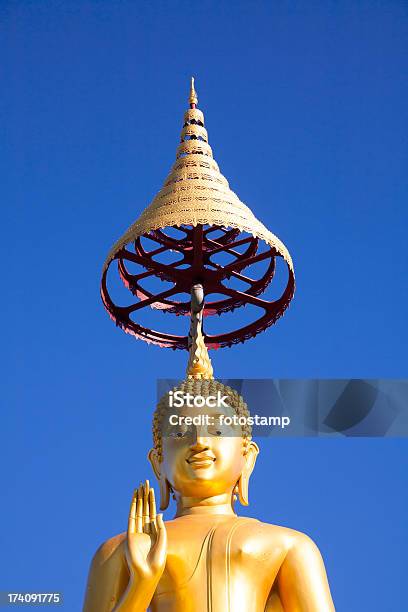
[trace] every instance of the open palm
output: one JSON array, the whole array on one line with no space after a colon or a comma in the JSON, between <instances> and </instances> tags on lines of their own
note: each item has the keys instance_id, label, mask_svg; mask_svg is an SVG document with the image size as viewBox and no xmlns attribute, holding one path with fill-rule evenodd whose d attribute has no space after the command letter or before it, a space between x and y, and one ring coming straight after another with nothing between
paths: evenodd
<instances>
[{"instance_id":1,"label":"open palm","mask_svg":"<svg viewBox=\"0 0 408 612\"><path fill-rule=\"evenodd\" d=\"M129 514L126 553L126 557L130 572L142 579L148 578L152 579L160 577L165 567L167 548L167 536L162 514L156 515L156 507L154 490L150 488L148 480L134 491Z\"/></svg>"}]
</instances>

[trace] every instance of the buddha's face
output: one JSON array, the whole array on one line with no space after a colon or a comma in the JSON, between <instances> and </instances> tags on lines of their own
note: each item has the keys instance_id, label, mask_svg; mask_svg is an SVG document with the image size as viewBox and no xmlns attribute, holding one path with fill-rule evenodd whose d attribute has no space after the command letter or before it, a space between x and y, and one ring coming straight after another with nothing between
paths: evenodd
<instances>
[{"instance_id":1,"label":"buddha's face","mask_svg":"<svg viewBox=\"0 0 408 612\"><path fill-rule=\"evenodd\" d=\"M201 408L185 406L179 409L169 409L163 423L162 458L160 469L175 492L184 497L197 497L204 498L232 492L248 461L244 451L244 441L240 424L228 422L228 417L235 418L234 408L218 405L213 407L206 406Z\"/></svg>"}]
</instances>

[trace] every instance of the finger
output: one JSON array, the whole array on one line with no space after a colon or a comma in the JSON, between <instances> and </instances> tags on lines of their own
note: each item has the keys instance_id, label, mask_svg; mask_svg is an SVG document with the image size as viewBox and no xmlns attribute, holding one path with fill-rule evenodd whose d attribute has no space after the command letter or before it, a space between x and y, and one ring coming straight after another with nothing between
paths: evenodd
<instances>
[{"instance_id":1,"label":"finger","mask_svg":"<svg viewBox=\"0 0 408 612\"><path fill-rule=\"evenodd\" d=\"M149 513L150 529L150 533L153 539L155 540L157 534L156 519L156 507L155 500L154 489L150 489L149 492Z\"/></svg>"},{"instance_id":2,"label":"finger","mask_svg":"<svg viewBox=\"0 0 408 612\"><path fill-rule=\"evenodd\" d=\"M135 533L136 529L136 516L137 494L137 490L135 490L133 494L128 520L128 533L131 534Z\"/></svg>"},{"instance_id":3,"label":"finger","mask_svg":"<svg viewBox=\"0 0 408 612\"><path fill-rule=\"evenodd\" d=\"M157 515L157 526L159 531L166 533L166 530L165 525L163 519L163 514L161 513Z\"/></svg>"},{"instance_id":4,"label":"finger","mask_svg":"<svg viewBox=\"0 0 408 612\"><path fill-rule=\"evenodd\" d=\"M151 532L150 531L150 524L149 501L149 495L148 482L147 480L144 486L143 507L143 521L144 531L147 533Z\"/></svg>"},{"instance_id":5,"label":"finger","mask_svg":"<svg viewBox=\"0 0 408 612\"><path fill-rule=\"evenodd\" d=\"M153 556L152 561L160 567L165 562L167 545L167 535L165 526L163 520L163 514L158 514L156 523L157 527L157 536L153 551Z\"/></svg>"},{"instance_id":6,"label":"finger","mask_svg":"<svg viewBox=\"0 0 408 612\"><path fill-rule=\"evenodd\" d=\"M150 521L152 522L156 521L156 505L155 498L154 489L150 489L149 494L149 505Z\"/></svg>"},{"instance_id":7,"label":"finger","mask_svg":"<svg viewBox=\"0 0 408 612\"><path fill-rule=\"evenodd\" d=\"M142 515L143 517L143 506L144 492L143 485L141 482L138 489L138 497L139 497L141 501ZM143 520L142 522L142 528L143 526Z\"/></svg>"},{"instance_id":8,"label":"finger","mask_svg":"<svg viewBox=\"0 0 408 612\"><path fill-rule=\"evenodd\" d=\"M157 515L156 525L157 531L157 543L159 548L164 547L166 546L167 538L167 534L163 519L163 514L158 514L160 515Z\"/></svg>"},{"instance_id":9,"label":"finger","mask_svg":"<svg viewBox=\"0 0 408 612\"><path fill-rule=\"evenodd\" d=\"M140 488L137 497L136 518L136 532L138 533L142 533L143 531L143 518L142 514L143 510L143 498L140 494Z\"/></svg>"},{"instance_id":10,"label":"finger","mask_svg":"<svg viewBox=\"0 0 408 612\"><path fill-rule=\"evenodd\" d=\"M143 515L144 519L149 518L149 483L146 479L144 486L143 484Z\"/></svg>"}]
</instances>

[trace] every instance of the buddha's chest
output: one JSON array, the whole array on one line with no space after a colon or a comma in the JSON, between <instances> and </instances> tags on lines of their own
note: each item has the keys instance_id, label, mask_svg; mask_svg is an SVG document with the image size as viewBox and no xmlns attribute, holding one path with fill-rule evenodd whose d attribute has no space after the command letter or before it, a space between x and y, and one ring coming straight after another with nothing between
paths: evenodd
<instances>
[{"instance_id":1,"label":"buddha's chest","mask_svg":"<svg viewBox=\"0 0 408 612\"><path fill-rule=\"evenodd\" d=\"M155 612L182 610L187 612L262 612L282 560L279 550L269 550L256 521L251 519L235 518L213 526L194 526L175 534L170 533L166 568L155 595L151 609Z\"/></svg>"}]
</instances>

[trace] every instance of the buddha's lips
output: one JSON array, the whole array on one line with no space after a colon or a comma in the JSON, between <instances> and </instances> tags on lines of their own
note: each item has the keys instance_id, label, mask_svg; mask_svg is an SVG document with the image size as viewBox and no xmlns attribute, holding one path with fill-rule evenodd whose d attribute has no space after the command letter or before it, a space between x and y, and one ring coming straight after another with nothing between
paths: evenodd
<instances>
[{"instance_id":1,"label":"buddha's lips","mask_svg":"<svg viewBox=\"0 0 408 612\"><path fill-rule=\"evenodd\" d=\"M190 456L186 461L194 467L206 467L211 465L215 462L216 458L213 454L203 453L198 453Z\"/></svg>"}]
</instances>

